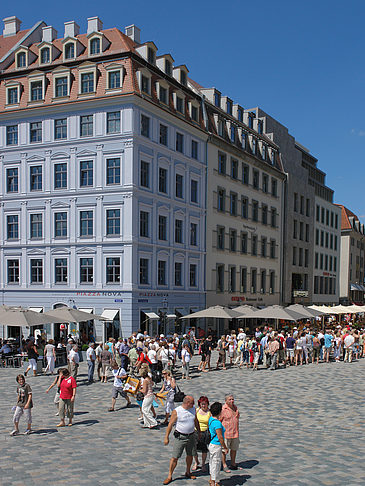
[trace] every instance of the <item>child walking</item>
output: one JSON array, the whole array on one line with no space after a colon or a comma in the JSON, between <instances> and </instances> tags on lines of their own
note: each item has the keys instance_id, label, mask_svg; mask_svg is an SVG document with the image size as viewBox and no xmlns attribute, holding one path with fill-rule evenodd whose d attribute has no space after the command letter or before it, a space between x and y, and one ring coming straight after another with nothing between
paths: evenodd
<instances>
[{"instance_id":1,"label":"child walking","mask_svg":"<svg viewBox=\"0 0 365 486\"><path fill-rule=\"evenodd\" d=\"M33 407L32 398L32 390L29 384L26 383L24 375L19 374L16 379L18 384L17 391L18 397L13 418L14 430L10 433L11 437L19 434L19 423L20 417L24 414L27 421L27 429L23 435L27 435L31 433L31 425L32 421L31 412L31 408Z\"/></svg>"}]
</instances>

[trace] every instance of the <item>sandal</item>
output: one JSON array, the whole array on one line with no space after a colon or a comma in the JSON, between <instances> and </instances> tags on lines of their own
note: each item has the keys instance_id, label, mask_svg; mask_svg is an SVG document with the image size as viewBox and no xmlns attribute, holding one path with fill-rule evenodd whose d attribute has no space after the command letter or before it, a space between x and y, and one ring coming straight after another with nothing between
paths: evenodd
<instances>
[{"instance_id":1,"label":"sandal","mask_svg":"<svg viewBox=\"0 0 365 486\"><path fill-rule=\"evenodd\" d=\"M201 467L200 466L199 464L194 464L191 469L193 471L198 471L196 470Z\"/></svg>"},{"instance_id":2,"label":"sandal","mask_svg":"<svg viewBox=\"0 0 365 486\"><path fill-rule=\"evenodd\" d=\"M223 471L226 473L231 473L231 470L227 467L225 467L224 469L223 467Z\"/></svg>"}]
</instances>

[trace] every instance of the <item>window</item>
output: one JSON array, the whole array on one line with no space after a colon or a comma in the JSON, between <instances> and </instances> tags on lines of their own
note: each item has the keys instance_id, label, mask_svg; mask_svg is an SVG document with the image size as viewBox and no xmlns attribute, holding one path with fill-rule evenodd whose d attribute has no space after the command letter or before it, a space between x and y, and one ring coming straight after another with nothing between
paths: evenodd
<instances>
[{"instance_id":1,"label":"window","mask_svg":"<svg viewBox=\"0 0 365 486\"><path fill-rule=\"evenodd\" d=\"M159 240L167 241L167 217L162 215L159 215L158 236Z\"/></svg>"},{"instance_id":2,"label":"window","mask_svg":"<svg viewBox=\"0 0 365 486\"><path fill-rule=\"evenodd\" d=\"M299 238L302 242L304 238L304 223L302 222L300 222L299 227Z\"/></svg>"},{"instance_id":3,"label":"window","mask_svg":"<svg viewBox=\"0 0 365 486\"><path fill-rule=\"evenodd\" d=\"M237 231L233 229L230 229L229 234L229 250L232 252L236 252L237 248Z\"/></svg>"},{"instance_id":4,"label":"window","mask_svg":"<svg viewBox=\"0 0 365 486\"><path fill-rule=\"evenodd\" d=\"M81 93L83 94L88 93L92 93L95 91L94 88L94 73L84 73L82 74L81 75Z\"/></svg>"},{"instance_id":5,"label":"window","mask_svg":"<svg viewBox=\"0 0 365 486\"><path fill-rule=\"evenodd\" d=\"M191 145L191 157L196 160L198 159L198 142L194 140L192 140Z\"/></svg>"},{"instance_id":6,"label":"window","mask_svg":"<svg viewBox=\"0 0 365 486\"><path fill-rule=\"evenodd\" d=\"M43 234L42 229L42 222L43 218L41 213L36 213L38 214L31 214L30 217L30 237L31 239L42 238Z\"/></svg>"},{"instance_id":7,"label":"window","mask_svg":"<svg viewBox=\"0 0 365 486\"><path fill-rule=\"evenodd\" d=\"M41 50L41 64L45 64L50 62L50 48L46 47L42 49Z\"/></svg>"},{"instance_id":8,"label":"window","mask_svg":"<svg viewBox=\"0 0 365 486\"><path fill-rule=\"evenodd\" d=\"M108 134L113 133L120 133L120 112L118 111L116 112L108 112L107 115L107 132Z\"/></svg>"},{"instance_id":9,"label":"window","mask_svg":"<svg viewBox=\"0 0 365 486\"><path fill-rule=\"evenodd\" d=\"M259 189L259 171L255 170L253 170L253 186L255 189Z\"/></svg>"},{"instance_id":10,"label":"window","mask_svg":"<svg viewBox=\"0 0 365 486\"><path fill-rule=\"evenodd\" d=\"M41 122L36 122L30 123L30 141L31 143L38 142L42 142L42 122L40 121Z\"/></svg>"},{"instance_id":11,"label":"window","mask_svg":"<svg viewBox=\"0 0 365 486\"><path fill-rule=\"evenodd\" d=\"M182 286L182 263L178 262L175 262L174 269L174 280L175 286Z\"/></svg>"},{"instance_id":12,"label":"window","mask_svg":"<svg viewBox=\"0 0 365 486\"><path fill-rule=\"evenodd\" d=\"M262 189L264 193L267 193L268 191L268 176L265 174L263 174L262 177Z\"/></svg>"},{"instance_id":13,"label":"window","mask_svg":"<svg viewBox=\"0 0 365 486\"><path fill-rule=\"evenodd\" d=\"M229 268L229 287L228 291L232 293L235 292L236 292L236 267L232 266L230 267Z\"/></svg>"},{"instance_id":14,"label":"window","mask_svg":"<svg viewBox=\"0 0 365 486\"><path fill-rule=\"evenodd\" d=\"M315 269L318 269L319 255L316 251L315 254Z\"/></svg>"},{"instance_id":15,"label":"window","mask_svg":"<svg viewBox=\"0 0 365 486\"><path fill-rule=\"evenodd\" d=\"M336 214L335 217L335 227L337 230L338 226L338 214Z\"/></svg>"},{"instance_id":16,"label":"window","mask_svg":"<svg viewBox=\"0 0 365 486\"><path fill-rule=\"evenodd\" d=\"M42 100L43 98L43 85L42 81L34 81L30 83L30 99L31 101L35 101Z\"/></svg>"},{"instance_id":17,"label":"window","mask_svg":"<svg viewBox=\"0 0 365 486\"><path fill-rule=\"evenodd\" d=\"M17 145L18 143L18 127L17 125L13 125L11 126L7 126L6 129L6 135L7 145Z\"/></svg>"},{"instance_id":18,"label":"window","mask_svg":"<svg viewBox=\"0 0 365 486\"><path fill-rule=\"evenodd\" d=\"M187 76L186 72L181 70L180 73L180 80L181 84L185 85L186 87L187 83Z\"/></svg>"},{"instance_id":19,"label":"window","mask_svg":"<svg viewBox=\"0 0 365 486\"><path fill-rule=\"evenodd\" d=\"M271 225L274 229L276 226L276 221L277 217L276 208L271 208Z\"/></svg>"},{"instance_id":20,"label":"window","mask_svg":"<svg viewBox=\"0 0 365 486\"><path fill-rule=\"evenodd\" d=\"M65 139L67 138L67 119L58 119L54 121L54 137L56 140Z\"/></svg>"},{"instance_id":21,"label":"window","mask_svg":"<svg viewBox=\"0 0 365 486\"><path fill-rule=\"evenodd\" d=\"M257 287L257 270L255 269L251 269L251 293L256 293Z\"/></svg>"},{"instance_id":22,"label":"window","mask_svg":"<svg viewBox=\"0 0 365 486\"><path fill-rule=\"evenodd\" d=\"M107 185L120 184L120 158L112 158L106 160L106 170L107 182L106 180Z\"/></svg>"},{"instance_id":23,"label":"window","mask_svg":"<svg viewBox=\"0 0 365 486\"><path fill-rule=\"evenodd\" d=\"M198 227L196 223L191 223L190 226L190 245L193 246L197 246Z\"/></svg>"},{"instance_id":24,"label":"window","mask_svg":"<svg viewBox=\"0 0 365 486\"><path fill-rule=\"evenodd\" d=\"M177 96L176 99L176 111L183 114L184 112L184 99L181 98Z\"/></svg>"},{"instance_id":25,"label":"window","mask_svg":"<svg viewBox=\"0 0 365 486\"><path fill-rule=\"evenodd\" d=\"M167 146L168 144L168 127L162 124L160 124L160 144Z\"/></svg>"},{"instance_id":26,"label":"window","mask_svg":"<svg viewBox=\"0 0 365 486\"><path fill-rule=\"evenodd\" d=\"M223 212L225 211L225 190L221 188L218 188L217 199L217 210Z\"/></svg>"},{"instance_id":27,"label":"window","mask_svg":"<svg viewBox=\"0 0 365 486\"><path fill-rule=\"evenodd\" d=\"M293 247L292 263L292 265L296 265L297 259L296 254L297 256L297 248L295 247Z\"/></svg>"},{"instance_id":28,"label":"window","mask_svg":"<svg viewBox=\"0 0 365 486\"><path fill-rule=\"evenodd\" d=\"M334 250L338 251L337 250L337 237L335 234L334 241Z\"/></svg>"},{"instance_id":29,"label":"window","mask_svg":"<svg viewBox=\"0 0 365 486\"><path fill-rule=\"evenodd\" d=\"M149 237L149 213L145 211L140 211L140 236L143 237Z\"/></svg>"},{"instance_id":30,"label":"window","mask_svg":"<svg viewBox=\"0 0 365 486\"><path fill-rule=\"evenodd\" d=\"M274 271L270 271L270 293L275 293L275 273Z\"/></svg>"},{"instance_id":31,"label":"window","mask_svg":"<svg viewBox=\"0 0 365 486\"><path fill-rule=\"evenodd\" d=\"M219 153L218 156L218 172L221 174L225 175L226 173L226 155L222 153Z\"/></svg>"},{"instance_id":32,"label":"window","mask_svg":"<svg viewBox=\"0 0 365 486\"><path fill-rule=\"evenodd\" d=\"M168 100L167 95L167 89L164 87L160 85L159 88L159 98L162 103L167 104Z\"/></svg>"},{"instance_id":33,"label":"window","mask_svg":"<svg viewBox=\"0 0 365 486\"><path fill-rule=\"evenodd\" d=\"M293 220L293 238L296 239L297 237L297 220Z\"/></svg>"},{"instance_id":34,"label":"window","mask_svg":"<svg viewBox=\"0 0 365 486\"><path fill-rule=\"evenodd\" d=\"M172 76L172 65L170 61L166 59L165 62L165 71L168 76Z\"/></svg>"},{"instance_id":35,"label":"window","mask_svg":"<svg viewBox=\"0 0 365 486\"><path fill-rule=\"evenodd\" d=\"M88 136L92 136L93 134L93 115L87 115L83 116L80 116L80 136L83 137Z\"/></svg>"},{"instance_id":36,"label":"window","mask_svg":"<svg viewBox=\"0 0 365 486\"><path fill-rule=\"evenodd\" d=\"M7 218L7 239L10 240L14 240L19 238L19 216L17 215L8 215Z\"/></svg>"},{"instance_id":37,"label":"window","mask_svg":"<svg viewBox=\"0 0 365 486\"><path fill-rule=\"evenodd\" d=\"M307 267L308 267L309 261L309 253L308 249L305 249L304 260L304 266Z\"/></svg>"},{"instance_id":38,"label":"window","mask_svg":"<svg viewBox=\"0 0 365 486\"><path fill-rule=\"evenodd\" d=\"M240 236L241 246L241 253L243 254L247 254L248 238L247 233L245 233L241 232L241 238Z\"/></svg>"},{"instance_id":39,"label":"window","mask_svg":"<svg viewBox=\"0 0 365 486\"><path fill-rule=\"evenodd\" d=\"M242 108L238 108L237 113L237 119L241 122L243 122L243 112Z\"/></svg>"},{"instance_id":40,"label":"window","mask_svg":"<svg viewBox=\"0 0 365 486\"><path fill-rule=\"evenodd\" d=\"M54 164L54 189L60 189L67 188L67 164L65 163Z\"/></svg>"},{"instance_id":41,"label":"window","mask_svg":"<svg viewBox=\"0 0 365 486\"><path fill-rule=\"evenodd\" d=\"M267 158L267 146L264 144L262 144L261 152L261 156L263 160L266 160Z\"/></svg>"},{"instance_id":42,"label":"window","mask_svg":"<svg viewBox=\"0 0 365 486\"><path fill-rule=\"evenodd\" d=\"M140 258L139 262L140 272L140 284L143 285L147 285L149 282L149 276L148 272L149 268L149 260L145 258Z\"/></svg>"},{"instance_id":43,"label":"window","mask_svg":"<svg viewBox=\"0 0 365 486\"><path fill-rule=\"evenodd\" d=\"M119 236L120 234L120 211L121 210L117 209L106 210L106 234L109 236Z\"/></svg>"},{"instance_id":44,"label":"window","mask_svg":"<svg viewBox=\"0 0 365 486\"><path fill-rule=\"evenodd\" d=\"M178 219L176 219L175 222L175 243L183 243L183 221Z\"/></svg>"},{"instance_id":45,"label":"window","mask_svg":"<svg viewBox=\"0 0 365 486\"><path fill-rule=\"evenodd\" d=\"M31 166L30 169L30 191L38 191L42 190L42 166Z\"/></svg>"},{"instance_id":46,"label":"window","mask_svg":"<svg viewBox=\"0 0 365 486\"><path fill-rule=\"evenodd\" d=\"M99 38L95 38L90 41L90 54L94 55L100 53L100 40Z\"/></svg>"},{"instance_id":47,"label":"window","mask_svg":"<svg viewBox=\"0 0 365 486\"><path fill-rule=\"evenodd\" d=\"M262 270L261 273L261 283L260 292L263 294L267 293L266 292L266 270Z\"/></svg>"},{"instance_id":48,"label":"window","mask_svg":"<svg viewBox=\"0 0 365 486\"><path fill-rule=\"evenodd\" d=\"M108 74L108 85L109 89L117 89L121 87L121 79L120 72L119 70L117 71L110 71Z\"/></svg>"},{"instance_id":49,"label":"window","mask_svg":"<svg viewBox=\"0 0 365 486\"><path fill-rule=\"evenodd\" d=\"M266 237L262 237L261 240L261 255L262 257L266 257L267 255L267 239Z\"/></svg>"},{"instance_id":50,"label":"window","mask_svg":"<svg viewBox=\"0 0 365 486\"><path fill-rule=\"evenodd\" d=\"M309 217L310 217L310 199L307 198L306 201L306 216Z\"/></svg>"},{"instance_id":51,"label":"window","mask_svg":"<svg viewBox=\"0 0 365 486\"><path fill-rule=\"evenodd\" d=\"M243 184L249 185L249 166L245 165L247 164L242 164L242 180Z\"/></svg>"},{"instance_id":52,"label":"window","mask_svg":"<svg viewBox=\"0 0 365 486\"><path fill-rule=\"evenodd\" d=\"M141 135L145 137L149 138L150 134L150 118L144 115L141 115Z\"/></svg>"},{"instance_id":53,"label":"window","mask_svg":"<svg viewBox=\"0 0 365 486\"><path fill-rule=\"evenodd\" d=\"M225 244L225 228L221 226L218 226L217 229L217 249L222 250L224 250Z\"/></svg>"},{"instance_id":54,"label":"window","mask_svg":"<svg viewBox=\"0 0 365 486\"><path fill-rule=\"evenodd\" d=\"M275 240L270 240L270 258L274 259L275 258L276 250L276 244Z\"/></svg>"},{"instance_id":55,"label":"window","mask_svg":"<svg viewBox=\"0 0 365 486\"><path fill-rule=\"evenodd\" d=\"M161 168L159 168L159 192L167 194L167 185L168 181L167 176L167 169Z\"/></svg>"},{"instance_id":56,"label":"window","mask_svg":"<svg viewBox=\"0 0 365 486\"><path fill-rule=\"evenodd\" d=\"M258 211L259 205L257 201L252 201L252 220L256 222L258 221Z\"/></svg>"},{"instance_id":57,"label":"window","mask_svg":"<svg viewBox=\"0 0 365 486\"><path fill-rule=\"evenodd\" d=\"M67 259L65 258L57 258L59 259L55 259L55 283L67 283Z\"/></svg>"},{"instance_id":58,"label":"window","mask_svg":"<svg viewBox=\"0 0 365 486\"><path fill-rule=\"evenodd\" d=\"M54 231L56 239L57 238L63 237L67 237L67 213L65 212L58 212L60 213L55 213L54 218L54 222L55 226Z\"/></svg>"},{"instance_id":59,"label":"window","mask_svg":"<svg viewBox=\"0 0 365 486\"><path fill-rule=\"evenodd\" d=\"M30 275L30 279L31 283L39 283L37 284L43 283L43 260L41 259L31 259L30 262L30 271L31 269Z\"/></svg>"},{"instance_id":60,"label":"window","mask_svg":"<svg viewBox=\"0 0 365 486\"><path fill-rule=\"evenodd\" d=\"M220 292L224 292L224 265L222 264L218 264L216 268L216 275L217 273L216 280L216 290Z\"/></svg>"},{"instance_id":61,"label":"window","mask_svg":"<svg viewBox=\"0 0 365 486\"><path fill-rule=\"evenodd\" d=\"M159 260L158 263L158 285L166 285L166 261L163 260Z\"/></svg>"},{"instance_id":62,"label":"window","mask_svg":"<svg viewBox=\"0 0 365 486\"><path fill-rule=\"evenodd\" d=\"M177 198L183 198L183 176L180 174L176 174L176 175L175 194Z\"/></svg>"},{"instance_id":63,"label":"window","mask_svg":"<svg viewBox=\"0 0 365 486\"><path fill-rule=\"evenodd\" d=\"M232 143L236 142L235 141L235 139L236 131L234 125L231 125L230 130L230 138Z\"/></svg>"},{"instance_id":64,"label":"window","mask_svg":"<svg viewBox=\"0 0 365 486\"><path fill-rule=\"evenodd\" d=\"M305 241L308 242L309 242L309 224L306 224L305 229Z\"/></svg>"},{"instance_id":65,"label":"window","mask_svg":"<svg viewBox=\"0 0 365 486\"><path fill-rule=\"evenodd\" d=\"M6 170L6 177L7 193L17 193L19 189L19 183L18 168L11 168Z\"/></svg>"},{"instance_id":66,"label":"window","mask_svg":"<svg viewBox=\"0 0 365 486\"><path fill-rule=\"evenodd\" d=\"M240 277L240 292L242 293L246 293L247 291L247 269L245 268L241 268Z\"/></svg>"},{"instance_id":67,"label":"window","mask_svg":"<svg viewBox=\"0 0 365 486\"><path fill-rule=\"evenodd\" d=\"M83 237L89 236L93 236L93 211L80 211L80 236Z\"/></svg>"},{"instance_id":68,"label":"window","mask_svg":"<svg viewBox=\"0 0 365 486\"><path fill-rule=\"evenodd\" d=\"M93 186L93 161L81 161L80 164L80 187L88 187Z\"/></svg>"},{"instance_id":69,"label":"window","mask_svg":"<svg viewBox=\"0 0 365 486\"><path fill-rule=\"evenodd\" d=\"M148 94L150 93L150 79L147 77L143 75L141 77L141 91Z\"/></svg>"},{"instance_id":70,"label":"window","mask_svg":"<svg viewBox=\"0 0 365 486\"><path fill-rule=\"evenodd\" d=\"M191 181L190 194L190 198L191 202L196 203L198 203L198 181L197 181L193 179Z\"/></svg>"},{"instance_id":71,"label":"window","mask_svg":"<svg viewBox=\"0 0 365 486\"><path fill-rule=\"evenodd\" d=\"M321 241L320 246L323 247L324 245L324 231L321 230Z\"/></svg>"},{"instance_id":72,"label":"window","mask_svg":"<svg viewBox=\"0 0 365 486\"><path fill-rule=\"evenodd\" d=\"M13 88L9 88L7 91L7 104L16 104L19 102L18 89L17 87Z\"/></svg>"},{"instance_id":73,"label":"window","mask_svg":"<svg viewBox=\"0 0 365 486\"><path fill-rule=\"evenodd\" d=\"M320 220L320 206L318 205L316 205L316 221L319 222Z\"/></svg>"},{"instance_id":74,"label":"window","mask_svg":"<svg viewBox=\"0 0 365 486\"><path fill-rule=\"evenodd\" d=\"M257 256L257 235L252 235L251 238L251 253L253 256Z\"/></svg>"},{"instance_id":75,"label":"window","mask_svg":"<svg viewBox=\"0 0 365 486\"><path fill-rule=\"evenodd\" d=\"M321 208L321 223L324 224L325 220L325 210L322 206Z\"/></svg>"},{"instance_id":76,"label":"window","mask_svg":"<svg viewBox=\"0 0 365 486\"><path fill-rule=\"evenodd\" d=\"M273 178L272 177L271 182L272 196L277 197L277 180Z\"/></svg>"},{"instance_id":77,"label":"window","mask_svg":"<svg viewBox=\"0 0 365 486\"><path fill-rule=\"evenodd\" d=\"M242 195L241 202L241 214L242 218L247 219L248 217L248 198L243 196Z\"/></svg>"},{"instance_id":78,"label":"window","mask_svg":"<svg viewBox=\"0 0 365 486\"><path fill-rule=\"evenodd\" d=\"M176 151L183 153L184 151L184 135L178 132L176 134Z\"/></svg>"},{"instance_id":79,"label":"window","mask_svg":"<svg viewBox=\"0 0 365 486\"><path fill-rule=\"evenodd\" d=\"M80 283L92 283L93 281L93 259L91 258L81 258L80 261Z\"/></svg>"},{"instance_id":80,"label":"window","mask_svg":"<svg viewBox=\"0 0 365 486\"><path fill-rule=\"evenodd\" d=\"M232 216L236 216L237 214L237 194L231 192L230 195L230 213Z\"/></svg>"},{"instance_id":81,"label":"window","mask_svg":"<svg viewBox=\"0 0 365 486\"><path fill-rule=\"evenodd\" d=\"M304 215L304 197L302 196L300 196L300 214Z\"/></svg>"},{"instance_id":82,"label":"window","mask_svg":"<svg viewBox=\"0 0 365 486\"><path fill-rule=\"evenodd\" d=\"M68 96L68 78L67 76L63 76L55 79L55 96L56 98L60 97L64 97Z\"/></svg>"},{"instance_id":83,"label":"window","mask_svg":"<svg viewBox=\"0 0 365 486\"><path fill-rule=\"evenodd\" d=\"M238 161L235 159L231 159L231 177L234 179L238 179Z\"/></svg>"},{"instance_id":84,"label":"window","mask_svg":"<svg viewBox=\"0 0 365 486\"><path fill-rule=\"evenodd\" d=\"M109 257L111 258L106 258L106 282L109 283L119 283L120 281L120 258L118 257Z\"/></svg>"},{"instance_id":85,"label":"window","mask_svg":"<svg viewBox=\"0 0 365 486\"><path fill-rule=\"evenodd\" d=\"M192 120L196 121L197 123L198 121L198 108L196 106L192 106L191 109L191 116Z\"/></svg>"},{"instance_id":86,"label":"window","mask_svg":"<svg viewBox=\"0 0 365 486\"><path fill-rule=\"evenodd\" d=\"M7 261L7 270L8 276L7 280L8 284L18 284L19 282L19 260L17 259L12 259Z\"/></svg>"},{"instance_id":87,"label":"window","mask_svg":"<svg viewBox=\"0 0 365 486\"><path fill-rule=\"evenodd\" d=\"M246 150L247 148L247 135L243 130L241 136L242 137L241 140L241 145L243 150Z\"/></svg>"},{"instance_id":88,"label":"window","mask_svg":"<svg viewBox=\"0 0 365 486\"><path fill-rule=\"evenodd\" d=\"M72 42L65 44L65 59L73 59L75 56L75 46L73 42Z\"/></svg>"},{"instance_id":89,"label":"window","mask_svg":"<svg viewBox=\"0 0 365 486\"><path fill-rule=\"evenodd\" d=\"M252 153L255 155L257 154L257 142L256 138L252 137L251 148Z\"/></svg>"},{"instance_id":90,"label":"window","mask_svg":"<svg viewBox=\"0 0 365 486\"><path fill-rule=\"evenodd\" d=\"M268 211L268 207L266 205L262 204L262 224L267 225Z\"/></svg>"},{"instance_id":91,"label":"window","mask_svg":"<svg viewBox=\"0 0 365 486\"><path fill-rule=\"evenodd\" d=\"M142 160L141 162L140 175L140 184L142 187L149 188L150 186L150 164L147 162Z\"/></svg>"},{"instance_id":92,"label":"window","mask_svg":"<svg viewBox=\"0 0 365 486\"><path fill-rule=\"evenodd\" d=\"M329 226L330 217L330 213L328 209L326 211L326 225Z\"/></svg>"},{"instance_id":93,"label":"window","mask_svg":"<svg viewBox=\"0 0 365 486\"><path fill-rule=\"evenodd\" d=\"M195 264L190 264L189 269L189 279L190 287L196 287L197 285L197 265Z\"/></svg>"},{"instance_id":94,"label":"window","mask_svg":"<svg viewBox=\"0 0 365 486\"><path fill-rule=\"evenodd\" d=\"M19 68L28 66L27 65L27 57L25 52L20 52L17 56L17 67Z\"/></svg>"}]
</instances>

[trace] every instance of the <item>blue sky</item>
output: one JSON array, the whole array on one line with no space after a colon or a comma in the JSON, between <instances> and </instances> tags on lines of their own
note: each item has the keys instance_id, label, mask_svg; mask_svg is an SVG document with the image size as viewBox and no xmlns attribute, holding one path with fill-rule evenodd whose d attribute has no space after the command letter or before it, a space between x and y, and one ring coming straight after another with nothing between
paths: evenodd
<instances>
[{"instance_id":1,"label":"blue sky","mask_svg":"<svg viewBox=\"0 0 365 486\"><path fill-rule=\"evenodd\" d=\"M214 86L246 108L259 106L289 128L290 133L319 159L318 167L327 173L327 184L335 190L335 202L345 204L365 222L365 199L361 193L364 189L365 109L364 95L365 79L365 2L361 0L350 0L343 2L336 0L308 0L304 2L283 0L271 1L233 0L224 2L201 0L178 2L162 0L155 2L142 0L133 3L111 0L104 4L82 0L76 1L64 0L60 3L38 0L34 9L34 2L19 0L15 4L6 0L2 3L2 18L15 14L23 21L22 28L28 28L41 19L52 25L63 35L63 21L76 20L82 32L86 31L87 17L99 15L106 29L115 26L121 29L133 23L140 27L142 41L153 40L159 49L159 54L171 52L177 64L186 64L190 71L190 76L204 86Z\"/></svg>"}]
</instances>

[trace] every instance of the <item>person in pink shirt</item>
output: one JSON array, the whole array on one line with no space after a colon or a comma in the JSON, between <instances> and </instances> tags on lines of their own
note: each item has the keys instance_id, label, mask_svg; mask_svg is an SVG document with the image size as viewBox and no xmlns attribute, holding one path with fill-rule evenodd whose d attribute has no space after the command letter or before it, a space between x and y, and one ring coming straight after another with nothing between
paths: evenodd
<instances>
[{"instance_id":1,"label":"person in pink shirt","mask_svg":"<svg viewBox=\"0 0 365 486\"><path fill-rule=\"evenodd\" d=\"M237 407L234 402L234 396L231 394L225 396L225 403L222 408L220 419L225 429L225 439L228 451L230 451L231 465L229 470L226 461L227 453L226 455L223 451L222 456L223 470L228 473L232 470L242 469L236 464L236 455L239 448L239 420L240 414Z\"/></svg>"}]
</instances>

